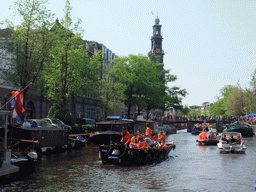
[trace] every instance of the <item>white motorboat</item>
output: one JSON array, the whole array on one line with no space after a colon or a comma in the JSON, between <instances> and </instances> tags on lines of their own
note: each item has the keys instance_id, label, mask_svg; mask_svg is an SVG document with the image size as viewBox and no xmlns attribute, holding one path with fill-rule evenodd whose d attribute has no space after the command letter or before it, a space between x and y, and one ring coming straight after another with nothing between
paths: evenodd
<instances>
[{"instance_id":1,"label":"white motorboat","mask_svg":"<svg viewBox=\"0 0 256 192\"><path fill-rule=\"evenodd\" d=\"M246 145L245 147L244 142L241 133L237 132L225 132L221 134L221 137L218 144L217 145L221 152L225 152L227 153L231 152L234 153L245 153L246 149Z\"/></svg>"}]
</instances>

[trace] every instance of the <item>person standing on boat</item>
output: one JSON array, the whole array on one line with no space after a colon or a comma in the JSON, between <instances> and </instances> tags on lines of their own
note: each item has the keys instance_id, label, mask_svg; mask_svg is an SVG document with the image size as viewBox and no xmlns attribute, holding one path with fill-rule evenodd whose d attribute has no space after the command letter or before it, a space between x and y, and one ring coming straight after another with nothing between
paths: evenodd
<instances>
[{"instance_id":1,"label":"person standing on boat","mask_svg":"<svg viewBox=\"0 0 256 192\"><path fill-rule=\"evenodd\" d=\"M145 135L149 137L150 139L151 137L152 131L150 127L149 128L149 124L147 124L147 129L146 127Z\"/></svg>"},{"instance_id":2,"label":"person standing on boat","mask_svg":"<svg viewBox=\"0 0 256 192\"><path fill-rule=\"evenodd\" d=\"M124 143L125 146L128 147L129 147L129 145L131 141L130 133L127 131L125 127L124 127L122 131L122 137L121 142Z\"/></svg>"}]
</instances>

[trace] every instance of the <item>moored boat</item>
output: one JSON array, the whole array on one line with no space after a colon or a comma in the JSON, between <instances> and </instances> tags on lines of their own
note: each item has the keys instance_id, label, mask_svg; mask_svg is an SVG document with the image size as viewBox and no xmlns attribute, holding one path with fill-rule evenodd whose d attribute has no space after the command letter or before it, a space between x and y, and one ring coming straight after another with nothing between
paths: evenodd
<instances>
[{"instance_id":1,"label":"moored boat","mask_svg":"<svg viewBox=\"0 0 256 192\"><path fill-rule=\"evenodd\" d=\"M248 125L236 124L235 125L231 125L226 129L222 132L237 132L241 133L243 137L250 137L254 136L254 131L252 127Z\"/></svg>"},{"instance_id":2,"label":"moored boat","mask_svg":"<svg viewBox=\"0 0 256 192\"><path fill-rule=\"evenodd\" d=\"M27 171L29 169L33 169L41 162L38 160L38 156L36 152L34 151L33 151L26 153L12 151L11 154L11 164L18 166L20 171L25 170L23 171Z\"/></svg>"},{"instance_id":3,"label":"moored boat","mask_svg":"<svg viewBox=\"0 0 256 192\"><path fill-rule=\"evenodd\" d=\"M244 145L244 141L243 141L241 133L237 132L224 132L223 134L222 132L221 138L218 144L217 145L220 150L220 152L224 152L229 153L229 152L236 153L245 153L246 149L246 146Z\"/></svg>"},{"instance_id":4,"label":"moored boat","mask_svg":"<svg viewBox=\"0 0 256 192\"><path fill-rule=\"evenodd\" d=\"M154 163L159 163L167 159L169 154L171 150L175 150L176 145L172 144L167 144L167 147L153 148L144 149L132 148L128 148L121 144L117 144L115 145L100 145L99 148L99 156L102 161L103 165L104 163L117 164L127 164L144 165Z\"/></svg>"}]
</instances>

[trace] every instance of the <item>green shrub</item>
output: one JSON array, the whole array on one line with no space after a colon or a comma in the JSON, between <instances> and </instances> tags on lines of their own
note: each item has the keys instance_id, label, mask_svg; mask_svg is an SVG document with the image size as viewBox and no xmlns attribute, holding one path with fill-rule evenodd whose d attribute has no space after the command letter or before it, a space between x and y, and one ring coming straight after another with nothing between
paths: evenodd
<instances>
[{"instance_id":1,"label":"green shrub","mask_svg":"<svg viewBox=\"0 0 256 192\"><path fill-rule=\"evenodd\" d=\"M81 131L85 133L87 133L91 132L91 129L89 125L82 125L82 130Z\"/></svg>"},{"instance_id":2,"label":"green shrub","mask_svg":"<svg viewBox=\"0 0 256 192\"><path fill-rule=\"evenodd\" d=\"M48 116L46 117L51 118L55 118L59 119L65 123L65 124L70 125L72 126L74 123L74 119L72 115L69 111L67 107L64 107L57 103L54 103L50 108L48 112Z\"/></svg>"}]
</instances>

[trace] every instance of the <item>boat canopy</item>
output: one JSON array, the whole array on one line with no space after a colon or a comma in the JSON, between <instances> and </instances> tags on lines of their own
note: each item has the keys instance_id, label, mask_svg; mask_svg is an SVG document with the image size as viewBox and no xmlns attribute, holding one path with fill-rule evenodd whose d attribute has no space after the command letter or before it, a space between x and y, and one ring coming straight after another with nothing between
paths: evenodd
<instances>
[{"instance_id":1,"label":"boat canopy","mask_svg":"<svg viewBox=\"0 0 256 192\"><path fill-rule=\"evenodd\" d=\"M121 116L107 116L106 120L108 121L115 120L120 120L121 122L122 118Z\"/></svg>"}]
</instances>

